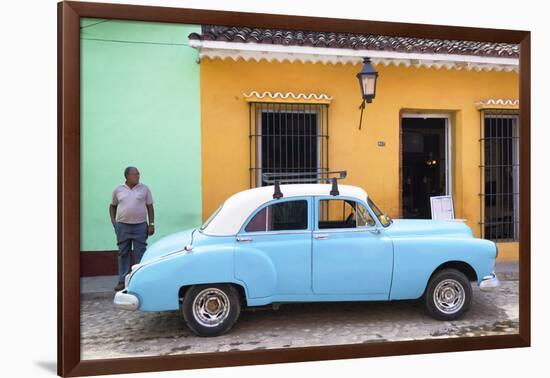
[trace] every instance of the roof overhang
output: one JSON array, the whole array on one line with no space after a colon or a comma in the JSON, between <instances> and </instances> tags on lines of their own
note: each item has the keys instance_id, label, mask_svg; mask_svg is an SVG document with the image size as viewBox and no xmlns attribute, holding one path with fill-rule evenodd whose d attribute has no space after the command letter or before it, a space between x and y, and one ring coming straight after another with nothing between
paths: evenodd
<instances>
[{"instance_id":1,"label":"roof overhang","mask_svg":"<svg viewBox=\"0 0 550 378\"><path fill-rule=\"evenodd\" d=\"M410 67L441 68L462 70L519 72L519 58L490 57L473 55L412 53L376 50L333 48L300 46L289 46L273 44L265 44L249 42L245 43L218 41L204 41L189 39L189 45L199 50L201 58L243 60L248 61L291 62L334 64L362 64L362 58L368 56L374 65L390 65Z\"/></svg>"}]
</instances>

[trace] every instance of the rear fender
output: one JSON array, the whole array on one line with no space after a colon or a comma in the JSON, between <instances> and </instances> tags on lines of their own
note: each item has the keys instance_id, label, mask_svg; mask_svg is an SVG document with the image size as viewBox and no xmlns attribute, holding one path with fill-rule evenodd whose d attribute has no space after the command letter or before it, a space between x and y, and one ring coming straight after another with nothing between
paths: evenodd
<instances>
[{"instance_id":1,"label":"rear fender","mask_svg":"<svg viewBox=\"0 0 550 378\"><path fill-rule=\"evenodd\" d=\"M234 270L234 247L206 246L194 248L191 252L185 252L145 265L135 272L129 283L128 292L137 295L140 300L140 311L163 311L179 309L179 291L181 287L190 285L220 283L234 283L243 287L247 296L247 288L245 284L235 279Z\"/></svg>"},{"instance_id":2,"label":"rear fender","mask_svg":"<svg viewBox=\"0 0 550 378\"><path fill-rule=\"evenodd\" d=\"M235 249L235 278L240 281L245 283L248 289L247 298L258 298L271 296L276 294L277 280L277 273L274 265L270 257L263 251L250 246L240 246Z\"/></svg>"}]
</instances>

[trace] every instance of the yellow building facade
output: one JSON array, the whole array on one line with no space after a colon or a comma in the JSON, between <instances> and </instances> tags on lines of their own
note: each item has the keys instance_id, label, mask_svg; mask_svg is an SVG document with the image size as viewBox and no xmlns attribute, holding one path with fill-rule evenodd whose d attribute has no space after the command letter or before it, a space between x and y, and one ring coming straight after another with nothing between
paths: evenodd
<instances>
[{"instance_id":1,"label":"yellow building facade","mask_svg":"<svg viewBox=\"0 0 550 378\"><path fill-rule=\"evenodd\" d=\"M226 198L251 186L251 167L255 152L251 145L251 98L256 102L324 103L328 112L328 169L348 171L343 183L362 187L388 215L394 218L403 217L403 158L402 121L404 117L441 117L447 119L448 134L446 140L448 152L448 193L453 197L455 218L464 219L477 237L481 237L484 207L480 194L483 189L482 154L480 150L483 122L480 107L517 109L516 101L488 107L486 99L517 99L519 86L517 70L490 69L486 70L465 69L459 66L443 67L378 63L373 65L379 74L375 100L365 107L361 129L359 125L361 94L356 75L361 69L361 61L342 63L264 59L260 60L209 56L202 54L200 62L202 169L202 217L207 218ZM516 260L519 252L517 240L499 242L499 260ZM290 92L292 96L282 97Z\"/></svg>"}]
</instances>

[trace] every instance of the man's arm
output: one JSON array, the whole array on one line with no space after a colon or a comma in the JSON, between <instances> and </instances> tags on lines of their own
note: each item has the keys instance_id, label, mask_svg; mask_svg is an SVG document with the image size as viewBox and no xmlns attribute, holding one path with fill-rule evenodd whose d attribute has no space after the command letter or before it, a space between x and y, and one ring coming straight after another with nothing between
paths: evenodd
<instances>
[{"instance_id":1,"label":"man's arm","mask_svg":"<svg viewBox=\"0 0 550 378\"><path fill-rule=\"evenodd\" d=\"M148 235L153 235L155 230L154 221L154 210L152 202L151 204L146 205L147 209L148 217L149 221L148 230Z\"/></svg>"},{"instance_id":2,"label":"man's arm","mask_svg":"<svg viewBox=\"0 0 550 378\"><path fill-rule=\"evenodd\" d=\"M115 225L116 219L116 215L117 205L110 204L109 208L109 212L112 224Z\"/></svg>"},{"instance_id":3,"label":"man's arm","mask_svg":"<svg viewBox=\"0 0 550 378\"><path fill-rule=\"evenodd\" d=\"M112 223L114 227L116 223L116 214L118 202L117 194L117 190L115 187L115 190L113 190L110 204L109 208L109 212Z\"/></svg>"}]
</instances>

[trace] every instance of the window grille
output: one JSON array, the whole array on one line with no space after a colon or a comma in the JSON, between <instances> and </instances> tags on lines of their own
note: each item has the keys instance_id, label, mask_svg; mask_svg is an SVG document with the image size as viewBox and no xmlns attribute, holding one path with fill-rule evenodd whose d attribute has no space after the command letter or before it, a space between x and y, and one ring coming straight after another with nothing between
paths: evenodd
<instances>
[{"instance_id":1,"label":"window grille","mask_svg":"<svg viewBox=\"0 0 550 378\"><path fill-rule=\"evenodd\" d=\"M271 103L251 102L249 106L250 169L250 188L268 185L262 178L262 173L291 173L304 172L304 175L296 178L309 179L307 173L328 172L328 104ZM312 176L312 182L317 182Z\"/></svg>"},{"instance_id":2,"label":"window grille","mask_svg":"<svg viewBox=\"0 0 550 378\"><path fill-rule=\"evenodd\" d=\"M480 134L480 233L483 238L495 241L513 241L518 240L519 234L519 138L517 111L505 110L487 110L481 111Z\"/></svg>"}]
</instances>

